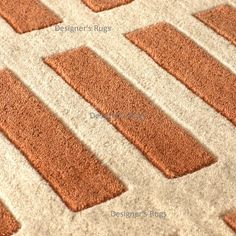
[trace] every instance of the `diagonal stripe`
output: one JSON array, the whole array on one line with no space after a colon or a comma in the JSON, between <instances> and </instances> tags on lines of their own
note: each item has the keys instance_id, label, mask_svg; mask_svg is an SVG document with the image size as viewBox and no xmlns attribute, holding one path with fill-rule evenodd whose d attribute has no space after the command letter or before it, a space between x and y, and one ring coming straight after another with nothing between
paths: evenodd
<instances>
[{"instance_id":1,"label":"diagonal stripe","mask_svg":"<svg viewBox=\"0 0 236 236\"><path fill-rule=\"evenodd\" d=\"M2 70L0 73L0 129L22 152L27 158L34 168L47 180L71 210L78 211L98 204L119 195L125 191L123 184L105 167L98 161L95 157L44 105L8 70Z\"/></svg>"},{"instance_id":2,"label":"diagonal stripe","mask_svg":"<svg viewBox=\"0 0 236 236\"><path fill-rule=\"evenodd\" d=\"M8 236L12 235L20 229L20 225L13 216L8 210L2 203L0 200L0 236Z\"/></svg>"},{"instance_id":3,"label":"diagonal stripe","mask_svg":"<svg viewBox=\"0 0 236 236\"><path fill-rule=\"evenodd\" d=\"M212 9L197 13L195 16L197 18L222 36L229 40L232 43L236 46L236 9L231 6L227 5L221 5Z\"/></svg>"},{"instance_id":4,"label":"diagonal stripe","mask_svg":"<svg viewBox=\"0 0 236 236\"><path fill-rule=\"evenodd\" d=\"M236 211L235 211L233 212L232 212L224 216L224 220L227 224L228 225L235 231L236 234Z\"/></svg>"},{"instance_id":5,"label":"diagonal stripe","mask_svg":"<svg viewBox=\"0 0 236 236\"><path fill-rule=\"evenodd\" d=\"M52 25L60 23L61 19L45 6L38 0L0 0L0 15L14 28L17 33L23 33L48 27Z\"/></svg>"},{"instance_id":6,"label":"diagonal stripe","mask_svg":"<svg viewBox=\"0 0 236 236\"><path fill-rule=\"evenodd\" d=\"M50 57L44 60L50 66L70 85L89 102L119 130L125 137L139 148L155 166L157 166L168 177L177 177L197 170L214 162L214 158L192 137L186 131L180 127L169 118L157 107L123 78L103 60L87 47L81 47L81 48Z\"/></svg>"},{"instance_id":7,"label":"diagonal stripe","mask_svg":"<svg viewBox=\"0 0 236 236\"><path fill-rule=\"evenodd\" d=\"M98 12L111 9L122 5L130 3L135 0L82 0L87 6L95 12Z\"/></svg>"},{"instance_id":8,"label":"diagonal stripe","mask_svg":"<svg viewBox=\"0 0 236 236\"><path fill-rule=\"evenodd\" d=\"M155 25L126 34L126 37L132 42L143 50L154 59L153 60L182 82L196 94L222 114L236 125L236 76L219 62L207 53L195 43L183 34L177 31L174 27L167 23L160 23Z\"/></svg>"}]
</instances>

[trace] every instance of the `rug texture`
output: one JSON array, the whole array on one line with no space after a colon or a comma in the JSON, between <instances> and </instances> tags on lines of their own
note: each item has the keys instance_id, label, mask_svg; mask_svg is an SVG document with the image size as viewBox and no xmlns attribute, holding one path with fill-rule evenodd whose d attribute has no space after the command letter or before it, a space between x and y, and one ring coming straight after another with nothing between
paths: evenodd
<instances>
[{"instance_id":1,"label":"rug texture","mask_svg":"<svg viewBox=\"0 0 236 236\"><path fill-rule=\"evenodd\" d=\"M236 0L213 0L209 1L175 0L70 0L66 1L52 0L0 0L0 232L0 236L124 236L233 236L236 232L236 25Z\"/></svg>"}]
</instances>

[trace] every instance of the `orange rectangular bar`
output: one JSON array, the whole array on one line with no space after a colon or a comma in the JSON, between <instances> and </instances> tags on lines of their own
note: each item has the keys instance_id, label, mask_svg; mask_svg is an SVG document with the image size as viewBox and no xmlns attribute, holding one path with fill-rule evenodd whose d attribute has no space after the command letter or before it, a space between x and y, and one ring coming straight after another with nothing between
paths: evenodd
<instances>
[{"instance_id":1,"label":"orange rectangular bar","mask_svg":"<svg viewBox=\"0 0 236 236\"><path fill-rule=\"evenodd\" d=\"M82 0L87 6L95 12L99 12L107 10L123 5L130 3L135 0Z\"/></svg>"},{"instance_id":2,"label":"orange rectangular bar","mask_svg":"<svg viewBox=\"0 0 236 236\"><path fill-rule=\"evenodd\" d=\"M139 148L153 164L161 170L166 176L171 178L181 176L185 174L193 172L213 163L215 160L191 135L178 125L149 100L146 96L136 89L127 81L123 78L110 66L97 55L87 47L80 48L46 58L45 62L55 70L62 78L90 103L118 129L128 140Z\"/></svg>"},{"instance_id":3,"label":"orange rectangular bar","mask_svg":"<svg viewBox=\"0 0 236 236\"><path fill-rule=\"evenodd\" d=\"M100 162L70 130L31 92L21 83L11 71L3 69L0 73L0 129L9 139L26 157L32 165L52 187L59 195L69 208L74 211L78 211L101 203L105 201L113 198L123 193L126 189L124 185L104 166Z\"/></svg>"},{"instance_id":4,"label":"orange rectangular bar","mask_svg":"<svg viewBox=\"0 0 236 236\"><path fill-rule=\"evenodd\" d=\"M45 28L63 21L53 12L44 5L38 0L0 0L0 14L14 29L18 33L24 33Z\"/></svg>"},{"instance_id":5,"label":"orange rectangular bar","mask_svg":"<svg viewBox=\"0 0 236 236\"><path fill-rule=\"evenodd\" d=\"M233 73L185 35L177 30L171 25L167 23L159 23L149 27L137 30L126 34L126 37L137 46L147 53L154 61L183 83L183 84L229 120L236 126L236 77Z\"/></svg>"},{"instance_id":6,"label":"orange rectangular bar","mask_svg":"<svg viewBox=\"0 0 236 236\"><path fill-rule=\"evenodd\" d=\"M226 4L227 5L222 5L215 7L215 8L200 12L194 15L197 18L209 27L211 28L219 34L224 37L236 46L236 9L231 6Z\"/></svg>"}]
</instances>

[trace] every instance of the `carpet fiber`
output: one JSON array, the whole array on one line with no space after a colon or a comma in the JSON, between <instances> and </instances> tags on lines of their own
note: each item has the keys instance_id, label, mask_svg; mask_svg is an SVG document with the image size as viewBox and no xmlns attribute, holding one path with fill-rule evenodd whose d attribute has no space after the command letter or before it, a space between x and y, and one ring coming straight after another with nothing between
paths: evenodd
<instances>
[{"instance_id":1,"label":"carpet fiber","mask_svg":"<svg viewBox=\"0 0 236 236\"><path fill-rule=\"evenodd\" d=\"M0 202L0 236L68 236L86 235L118 236L122 235L141 236L230 236L236 234L236 46L236 0L193 1L187 0L70 0L66 1L52 0L2 0L0 4Z\"/></svg>"}]
</instances>

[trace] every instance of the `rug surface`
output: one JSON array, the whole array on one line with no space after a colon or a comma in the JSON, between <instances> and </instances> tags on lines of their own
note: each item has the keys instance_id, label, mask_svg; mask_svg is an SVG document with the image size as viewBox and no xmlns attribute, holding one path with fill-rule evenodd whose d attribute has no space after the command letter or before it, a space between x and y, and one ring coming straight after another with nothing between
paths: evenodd
<instances>
[{"instance_id":1,"label":"rug surface","mask_svg":"<svg viewBox=\"0 0 236 236\"><path fill-rule=\"evenodd\" d=\"M70 0L66 1L52 0L0 0L0 236L18 235L23 236L118 236L122 235L139 236L230 236L236 234L236 36L236 0L164 0Z\"/></svg>"}]
</instances>

